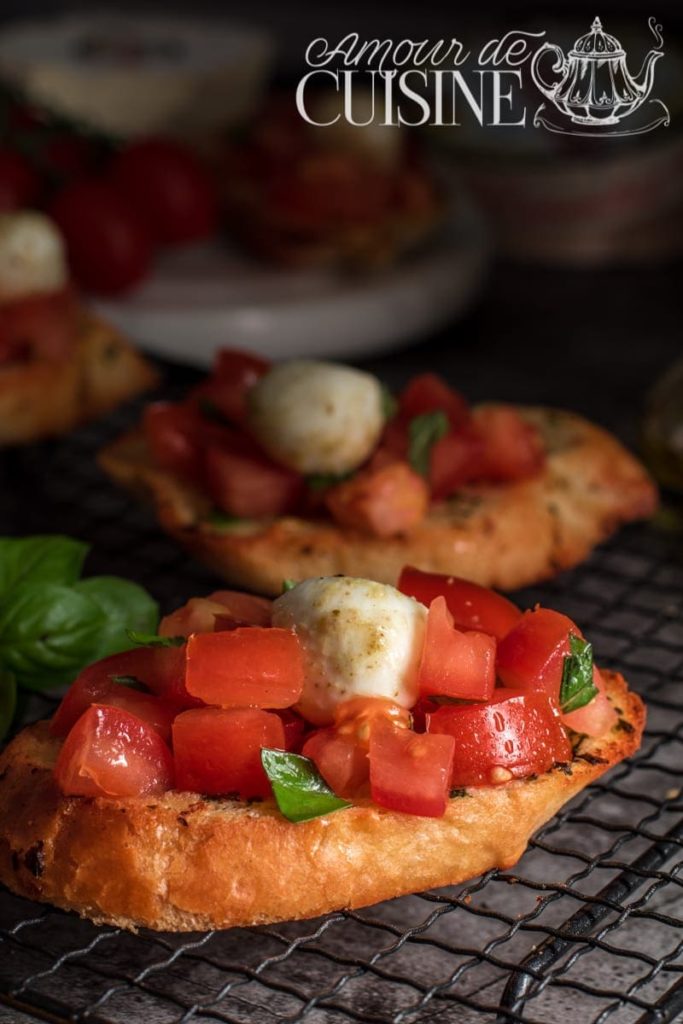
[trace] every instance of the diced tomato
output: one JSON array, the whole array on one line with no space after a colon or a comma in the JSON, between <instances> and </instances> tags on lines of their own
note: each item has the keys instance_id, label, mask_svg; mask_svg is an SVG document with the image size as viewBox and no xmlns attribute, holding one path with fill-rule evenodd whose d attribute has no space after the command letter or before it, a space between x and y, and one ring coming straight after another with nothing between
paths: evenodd
<instances>
[{"instance_id":1,"label":"diced tomato","mask_svg":"<svg viewBox=\"0 0 683 1024\"><path fill-rule=\"evenodd\" d=\"M493 785L547 771L557 762L569 762L572 757L572 750L555 705L545 693L529 691L525 692L501 689L494 692L492 699L485 704L455 705L444 706L426 718L428 734L448 735L454 739L455 747L451 779L451 786Z\"/></svg>"},{"instance_id":2,"label":"diced tomato","mask_svg":"<svg viewBox=\"0 0 683 1024\"><path fill-rule=\"evenodd\" d=\"M411 728L411 713L405 708L386 698L364 697L357 697L344 701L334 711L334 721L337 732L341 735L349 736L367 750L372 730L379 724L388 722L399 728Z\"/></svg>"},{"instance_id":3,"label":"diced tomato","mask_svg":"<svg viewBox=\"0 0 683 1024\"><path fill-rule=\"evenodd\" d=\"M177 789L209 795L236 795L243 799L270 796L271 788L261 763L261 748L285 749L285 738L283 725L278 715L255 708L228 709L214 708L201 708L182 713L175 720L173 727L173 741Z\"/></svg>"},{"instance_id":4,"label":"diced tomato","mask_svg":"<svg viewBox=\"0 0 683 1024\"><path fill-rule=\"evenodd\" d=\"M156 730L129 712L117 707L93 705L83 713L69 733L59 753L54 771L56 783L65 795L92 797L132 797L164 792L173 787L173 759L169 749Z\"/></svg>"},{"instance_id":5,"label":"diced tomato","mask_svg":"<svg viewBox=\"0 0 683 1024\"><path fill-rule=\"evenodd\" d=\"M443 596L457 628L464 630L477 630L502 640L523 617L519 608L506 598L492 590L456 576L427 572L408 565L401 572L397 586L401 592L415 598L427 606L438 596Z\"/></svg>"},{"instance_id":6,"label":"diced tomato","mask_svg":"<svg viewBox=\"0 0 683 1024\"><path fill-rule=\"evenodd\" d=\"M172 721L177 713L177 707L173 707L155 696L114 681L118 676L109 674L106 669L98 670L96 666L91 666L83 671L65 694L50 724L51 734L65 737L86 709L94 704L119 707L131 713L154 728L166 742L170 741Z\"/></svg>"},{"instance_id":7,"label":"diced tomato","mask_svg":"<svg viewBox=\"0 0 683 1024\"><path fill-rule=\"evenodd\" d=\"M444 814L447 806L455 743L449 735L418 734L411 731L386 725L373 730L370 740L369 754L371 797L376 804L400 812L439 818Z\"/></svg>"},{"instance_id":8,"label":"diced tomato","mask_svg":"<svg viewBox=\"0 0 683 1024\"><path fill-rule=\"evenodd\" d=\"M589 703L575 711L562 715L562 720L565 725L576 732L591 736L602 736L611 730L616 724L618 716L606 695L606 689L604 680L598 668L594 666L593 681L599 692Z\"/></svg>"},{"instance_id":9,"label":"diced tomato","mask_svg":"<svg viewBox=\"0 0 683 1024\"><path fill-rule=\"evenodd\" d=\"M271 517L283 515L295 509L303 492L303 479L300 475L272 462L265 457L259 458L229 450L219 445L209 445L205 455L208 489L215 502L224 511L237 517L252 518Z\"/></svg>"},{"instance_id":10,"label":"diced tomato","mask_svg":"<svg viewBox=\"0 0 683 1024\"><path fill-rule=\"evenodd\" d=\"M77 333L78 303L71 287L44 295L35 295L2 303L0 307L0 364L34 358L58 361L67 358L74 349Z\"/></svg>"},{"instance_id":11,"label":"diced tomato","mask_svg":"<svg viewBox=\"0 0 683 1024\"><path fill-rule=\"evenodd\" d=\"M498 482L508 482L532 477L538 474L543 467L545 459L543 443L537 430L532 424L525 422L516 409L504 406L485 406L473 411L474 426L482 439L483 447L479 476L483 479Z\"/></svg>"},{"instance_id":12,"label":"diced tomato","mask_svg":"<svg viewBox=\"0 0 683 1024\"><path fill-rule=\"evenodd\" d=\"M155 402L147 406L143 414L143 430L154 460L162 467L185 477L195 480L201 478L200 437L202 423L198 412L186 404L171 402Z\"/></svg>"},{"instance_id":13,"label":"diced tomato","mask_svg":"<svg viewBox=\"0 0 683 1024\"><path fill-rule=\"evenodd\" d=\"M301 750L306 728L306 724L303 718L297 713L290 709L281 709L276 712L281 720L284 730L285 746L288 751L297 752Z\"/></svg>"},{"instance_id":14,"label":"diced tomato","mask_svg":"<svg viewBox=\"0 0 683 1024\"><path fill-rule=\"evenodd\" d=\"M444 597L440 596L431 601L427 618L425 638L418 677L421 696L445 696L466 700L486 701L491 697L495 684L495 666L496 640L487 634L473 631L465 632L456 629Z\"/></svg>"},{"instance_id":15,"label":"diced tomato","mask_svg":"<svg viewBox=\"0 0 683 1024\"><path fill-rule=\"evenodd\" d=\"M376 470L363 470L350 479L331 488L325 495L325 501L334 519L342 525L360 530L378 537L389 537L409 531L421 523L427 512L429 501L429 492L425 481L404 462L394 462Z\"/></svg>"},{"instance_id":16,"label":"diced tomato","mask_svg":"<svg viewBox=\"0 0 683 1024\"><path fill-rule=\"evenodd\" d=\"M369 768L367 747L360 746L351 736L341 734L334 728L324 728L311 733L304 744L302 751L303 755L313 760L319 772L336 795L346 798L353 798L368 780Z\"/></svg>"},{"instance_id":17,"label":"diced tomato","mask_svg":"<svg viewBox=\"0 0 683 1024\"><path fill-rule=\"evenodd\" d=\"M387 453L393 456L392 461L407 461L408 455L409 440L408 421L398 415L386 423L377 449L371 463L373 468L381 468L380 464L375 467L375 457L379 452L383 453L381 465L387 465Z\"/></svg>"},{"instance_id":18,"label":"diced tomato","mask_svg":"<svg viewBox=\"0 0 683 1024\"><path fill-rule=\"evenodd\" d=\"M431 449L429 461L429 480L432 500L441 500L450 496L466 483L478 477L483 447L479 435L467 427L454 433L449 433L435 442Z\"/></svg>"},{"instance_id":19,"label":"diced tomato","mask_svg":"<svg viewBox=\"0 0 683 1024\"><path fill-rule=\"evenodd\" d=\"M271 364L266 360L256 355L236 350L223 349L218 352L212 375L192 392L194 398L208 401L224 416L231 422L241 425L245 421L247 414L247 394L253 386L269 369Z\"/></svg>"},{"instance_id":20,"label":"diced tomato","mask_svg":"<svg viewBox=\"0 0 683 1024\"><path fill-rule=\"evenodd\" d=\"M250 706L272 708L286 708L296 703L302 693L304 678L303 655L297 636L290 630L276 628L248 627L225 632L196 634L188 638L186 684L189 693L207 703L228 708Z\"/></svg>"},{"instance_id":21,"label":"diced tomato","mask_svg":"<svg viewBox=\"0 0 683 1024\"><path fill-rule=\"evenodd\" d=\"M468 405L463 396L452 388L438 375L429 372L414 376L400 395L399 402L400 415L409 420L424 413L441 410L446 413L452 429L456 429L464 424L469 416Z\"/></svg>"},{"instance_id":22,"label":"diced tomato","mask_svg":"<svg viewBox=\"0 0 683 1024\"><path fill-rule=\"evenodd\" d=\"M266 626L270 624L272 604L268 599L236 591L223 590L211 593L205 598L192 598L183 606L162 619L158 631L161 636L188 636L194 633L210 632L242 626L253 625Z\"/></svg>"},{"instance_id":23,"label":"diced tomato","mask_svg":"<svg viewBox=\"0 0 683 1024\"><path fill-rule=\"evenodd\" d=\"M525 612L517 624L498 645L496 666L499 678L505 686L523 690L542 690L558 702L565 656L570 653L569 633L581 636L580 630L568 617L556 611L539 607Z\"/></svg>"}]
</instances>

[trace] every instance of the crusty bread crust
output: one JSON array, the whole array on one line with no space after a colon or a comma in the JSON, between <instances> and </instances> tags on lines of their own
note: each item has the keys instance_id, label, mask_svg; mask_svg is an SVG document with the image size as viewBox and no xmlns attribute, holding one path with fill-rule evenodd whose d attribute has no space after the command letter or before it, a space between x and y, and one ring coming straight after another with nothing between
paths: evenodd
<instances>
[{"instance_id":1,"label":"crusty bread crust","mask_svg":"<svg viewBox=\"0 0 683 1024\"><path fill-rule=\"evenodd\" d=\"M329 518L311 519L292 517L242 523L225 528L211 523L209 500L196 489L154 465L141 432L133 431L100 453L100 464L118 483L150 498L161 525L167 532L232 584L266 594L279 595L283 579L346 574L394 584L403 566L410 563L424 570L460 575L487 586L514 589L548 577L583 560L595 546L626 522L650 516L657 506L657 489L640 463L609 433L572 413L536 408L519 410L540 428L549 454L544 472L535 479L504 485L480 485L463 488L455 499L432 506L428 519L406 535L381 539L336 524Z\"/></svg>"},{"instance_id":2,"label":"crusty bread crust","mask_svg":"<svg viewBox=\"0 0 683 1024\"><path fill-rule=\"evenodd\" d=\"M78 337L69 356L61 360L36 360L21 364L0 367L0 446L22 443L66 432L81 423L104 414L125 400L154 386L158 378L156 372L148 362L132 348L117 330L88 311L83 309L79 318Z\"/></svg>"},{"instance_id":3,"label":"crusty bread crust","mask_svg":"<svg viewBox=\"0 0 683 1024\"><path fill-rule=\"evenodd\" d=\"M345 810L296 825L285 820L271 801L251 804L174 791L158 798L107 800L61 796L51 771L59 744L49 736L45 721L22 731L0 758L0 881L18 894L73 910L100 923L178 931L241 926L317 916L334 910L363 906L411 892L458 883L494 867L509 868L522 856L531 835L577 792L639 747L645 716L644 705L617 673L605 673L608 695L619 711L619 725L598 740L582 740L573 761L539 777L468 790L466 796L451 798L445 817L435 820L387 811L365 801Z\"/></svg>"}]
</instances>

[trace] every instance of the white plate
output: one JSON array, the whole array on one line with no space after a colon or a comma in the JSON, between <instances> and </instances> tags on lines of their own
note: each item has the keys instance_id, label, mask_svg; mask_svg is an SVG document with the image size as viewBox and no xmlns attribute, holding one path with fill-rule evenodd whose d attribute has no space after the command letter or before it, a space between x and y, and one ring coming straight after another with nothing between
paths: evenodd
<instances>
[{"instance_id":1,"label":"white plate","mask_svg":"<svg viewBox=\"0 0 683 1024\"><path fill-rule=\"evenodd\" d=\"M199 366L209 366L218 346L245 348L275 359L299 356L344 357L380 353L438 329L464 311L481 282L489 259L488 239L480 214L461 199L452 217L431 244L388 271L354 279L328 271L282 270L261 266L222 246L202 247L165 255L153 276L126 301L96 303L99 310L144 347L156 354Z\"/></svg>"}]
</instances>

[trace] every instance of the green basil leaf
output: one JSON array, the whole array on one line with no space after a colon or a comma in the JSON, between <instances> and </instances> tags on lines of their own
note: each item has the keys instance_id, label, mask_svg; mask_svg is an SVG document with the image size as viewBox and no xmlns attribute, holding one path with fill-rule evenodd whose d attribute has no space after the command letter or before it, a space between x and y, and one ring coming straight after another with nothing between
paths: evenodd
<instances>
[{"instance_id":1,"label":"green basil leaf","mask_svg":"<svg viewBox=\"0 0 683 1024\"><path fill-rule=\"evenodd\" d=\"M429 475L431 449L436 442L446 435L449 429L449 421L445 412L441 410L424 413L413 418L409 424L409 441L408 456L411 466L421 475L425 477Z\"/></svg>"},{"instance_id":2,"label":"green basil leaf","mask_svg":"<svg viewBox=\"0 0 683 1024\"><path fill-rule=\"evenodd\" d=\"M344 800L334 794L324 781L311 760L303 756L274 749L262 748L261 758L264 769L271 783L279 810L291 822L300 822L324 815L351 806L350 802Z\"/></svg>"},{"instance_id":3,"label":"green basil leaf","mask_svg":"<svg viewBox=\"0 0 683 1024\"><path fill-rule=\"evenodd\" d=\"M386 386L382 386L382 394L381 398L383 414L385 421L389 421L396 415L398 408L398 402L396 398Z\"/></svg>"},{"instance_id":4,"label":"green basil leaf","mask_svg":"<svg viewBox=\"0 0 683 1024\"><path fill-rule=\"evenodd\" d=\"M228 514L216 509L211 512L205 521L210 525L218 529L228 529L246 522L245 519Z\"/></svg>"},{"instance_id":5,"label":"green basil leaf","mask_svg":"<svg viewBox=\"0 0 683 1024\"><path fill-rule=\"evenodd\" d=\"M328 489L351 478L353 471L342 474L328 474L322 473L312 474L306 477L306 483L310 491L318 493Z\"/></svg>"},{"instance_id":6,"label":"green basil leaf","mask_svg":"<svg viewBox=\"0 0 683 1024\"><path fill-rule=\"evenodd\" d=\"M569 633L570 654L564 657L563 669L560 690L560 703L561 711L566 714L577 710L591 702L598 693L593 681L593 652L592 645L575 634Z\"/></svg>"},{"instance_id":7,"label":"green basil leaf","mask_svg":"<svg viewBox=\"0 0 683 1024\"><path fill-rule=\"evenodd\" d=\"M286 593L290 591L296 587L299 581L290 579L284 579L282 582L282 594Z\"/></svg>"},{"instance_id":8,"label":"green basil leaf","mask_svg":"<svg viewBox=\"0 0 683 1024\"><path fill-rule=\"evenodd\" d=\"M136 677L131 675L116 675L114 674L109 677L112 682L140 692L150 692L148 687L140 680Z\"/></svg>"},{"instance_id":9,"label":"green basil leaf","mask_svg":"<svg viewBox=\"0 0 683 1024\"><path fill-rule=\"evenodd\" d=\"M17 685L37 690L51 689L63 683L72 681L82 668L97 658L101 635L107 626L105 613L94 600L72 588L48 583L23 583L13 590L11 602L6 603L0 611L0 665L15 674Z\"/></svg>"},{"instance_id":10,"label":"green basil leaf","mask_svg":"<svg viewBox=\"0 0 683 1024\"><path fill-rule=\"evenodd\" d=\"M86 544L65 536L56 535L19 538L0 537L0 598L4 601L15 587L25 583L53 583L68 586L76 582L80 576L84 560L89 550Z\"/></svg>"},{"instance_id":11,"label":"green basil leaf","mask_svg":"<svg viewBox=\"0 0 683 1024\"><path fill-rule=\"evenodd\" d=\"M97 659L129 649L130 645L128 630L144 633L154 633L159 623L159 606L144 589L135 583L113 576L101 576L88 578L76 584L74 588L77 592L84 594L100 607L106 618L106 625L100 636Z\"/></svg>"},{"instance_id":12,"label":"green basil leaf","mask_svg":"<svg viewBox=\"0 0 683 1024\"><path fill-rule=\"evenodd\" d=\"M16 680L14 676L11 672L0 669L0 741L2 741L7 734L11 726L16 711L17 693Z\"/></svg>"},{"instance_id":13,"label":"green basil leaf","mask_svg":"<svg viewBox=\"0 0 683 1024\"><path fill-rule=\"evenodd\" d=\"M139 646L162 647L179 647L186 643L186 638L183 636L174 636L170 637L149 633L138 632L128 628L127 633L128 639L134 644Z\"/></svg>"}]
</instances>

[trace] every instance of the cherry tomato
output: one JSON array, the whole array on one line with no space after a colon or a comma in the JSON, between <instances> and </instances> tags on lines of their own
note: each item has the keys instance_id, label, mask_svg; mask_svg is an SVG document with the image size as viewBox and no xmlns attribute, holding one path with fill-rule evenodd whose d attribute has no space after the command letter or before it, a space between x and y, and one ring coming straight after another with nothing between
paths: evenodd
<instances>
[{"instance_id":1,"label":"cherry tomato","mask_svg":"<svg viewBox=\"0 0 683 1024\"><path fill-rule=\"evenodd\" d=\"M200 402L209 402L232 423L241 424L247 419L247 394L254 385L268 370L271 364L261 357L241 351L224 349L219 351L212 375L192 392L192 398Z\"/></svg>"},{"instance_id":2,"label":"cherry tomato","mask_svg":"<svg viewBox=\"0 0 683 1024\"><path fill-rule=\"evenodd\" d=\"M188 636L193 633L202 633L253 625L262 626L269 626L271 620L272 600L236 591L223 590L214 592L205 598L192 598L183 606L161 620L158 632L163 636Z\"/></svg>"},{"instance_id":3,"label":"cherry tomato","mask_svg":"<svg viewBox=\"0 0 683 1024\"><path fill-rule=\"evenodd\" d=\"M438 818L444 814L447 806L455 742L450 736L423 734L386 725L374 729L370 739L369 754L371 797L376 804L396 811Z\"/></svg>"},{"instance_id":4,"label":"cherry tomato","mask_svg":"<svg viewBox=\"0 0 683 1024\"><path fill-rule=\"evenodd\" d=\"M292 511L300 500L303 489L303 480L300 475L274 463L265 457L251 454L245 437L244 453L232 450L227 446L210 443L205 454L205 461L208 491L221 510L238 517L253 518L280 516Z\"/></svg>"},{"instance_id":5,"label":"cherry tomato","mask_svg":"<svg viewBox=\"0 0 683 1024\"><path fill-rule=\"evenodd\" d=\"M480 478L497 482L509 482L536 476L543 467L545 459L543 444L536 428L523 420L518 411L510 407L485 407L474 410L473 418L475 427L482 441L483 449L480 471Z\"/></svg>"},{"instance_id":6,"label":"cherry tomato","mask_svg":"<svg viewBox=\"0 0 683 1024\"><path fill-rule=\"evenodd\" d=\"M543 690L558 703L565 656L570 653L569 634L582 635L577 626L566 616L556 611L539 607L525 612L517 624L498 645L496 666L499 677L505 686L523 690Z\"/></svg>"},{"instance_id":7,"label":"cherry tomato","mask_svg":"<svg viewBox=\"0 0 683 1024\"><path fill-rule=\"evenodd\" d=\"M173 245L187 243L207 237L216 230L218 205L216 191L207 172L193 151L179 142L168 139L150 139L130 142L118 155L111 170L111 180L146 222L153 237L161 245Z\"/></svg>"},{"instance_id":8,"label":"cherry tomato","mask_svg":"<svg viewBox=\"0 0 683 1024\"><path fill-rule=\"evenodd\" d=\"M336 795L348 799L354 797L367 782L369 775L369 766L367 746L361 746L351 737L340 733L334 728L325 728L317 730L310 734L302 748L302 754L312 760L323 778Z\"/></svg>"},{"instance_id":9,"label":"cherry tomato","mask_svg":"<svg viewBox=\"0 0 683 1024\"><path fill-rule=\"evenodd\" d=\"M200 633L190 636L187 646L186 686L189 693L209 704L225 707L243 707L247 705L270 708L286 708L296 703L302 692L304 680L303 656L297 636L291 630L252 626L219 633Z\"/></svg>"},{"instance_id":10,"label":"cherry tomato","mask_svg":"<svg viewBox=\"0 0 683 1024\"><path fill-rule=\"evenodd\" d=\"M177 717L173 726L173 740L177 789L209 795L236 795L243 799L267 797L271 794L271 787L262 766L260 752L263 747L285 749L285 736L282 722L278 715L255 708L228 709L214 708L203 708L184 712Z\"/></svg>"},{"instance_id":11,"label":"cherry tomato","mask_svg":"<svg viewBox=\"0 0 683 1024\"><path fill-rule=\"evenodd\" d=\"M39 176L27 159L19 152L8 147L0 146L0 212L8 212L37 205L41 191L41 184Z\"/></svg>"},{"instance_id":12,"label":"cherry tomato","mask_svg":"<svg viewBox=\"0 0 683 1024\"><path fill-rule=\"evenodd\" d=\"M443 707L427 716L427 734L449 735L454 741L454 756L452 765L451 786L493 785L547 771L557 762L569 762L572 758L572 749L563 727L556 707L545 693L530 691L526 692L501 689L486 703Z\"/></svg>"},{"instance_id":13,"label":"cherry tomato","mask_svg":"<svg viewBox=\"0 0 683 1024\"><path fill-rule=\"evenodd\" d=\"M618 716L606 695L606 689L604 680L598 668L594 666L593 681L598 690L598 694L587 704L575 711L562 715L563 724L576 732L591 736L603 736L616 725Z\"/></svg>"},{"instance_id":14,"label":"cherry tomato","mask_svg":"<svg viewBox=\"0 0 683 1024\"><path fill-rule=\"evenodd\" d=\"M495 667L496 639L482 632L462 632L455 628L444 597L440 596L432 601L429 607L423 651L418 676L421 696L445 696L466 700L486 701L491 697L495 684Z\"/></svg>"},{"instance_id":15,"label":"cherry tomato","mask_svg":"<svg viewBox=\"0 0 683 1024\"><path fill-rule=\"evenodd\" d=\"M396 585L401 592L415 598L427 606L438 596L443 596L454 621L457 629L482 631L501 641L522 618L522 612L509 600L492 590L455 576L426 572L411 566L405 566Z\"/></svg>"},{"instance_id":16,"label":"cherry tomato","mask_svg":"<svg viewBox=\"0 0 683 1024\"><path fill-rule=\"evenodd\" d=\"M441 410L446 413L452 429L456 429L465 424L469 417L469 411L467 403L463 396L448 385L444 380L434 373L425 373L413 377L399 397L399 412L407 421L422 414Z\"/></svg>"},{"instance_id":17,"label":"cherry tomato","mask_svg":"<svg viewBox=\"0 0 683 1024\"><path fill-rule=\"evenodd\" d=\"M65 236L70 264L76 278L86 289L103 294L117 294L130 290L148 274L152 255L152 244L145 224L125 200L103 181L85 180L68 185L58 193L51 206L50 213Z\"/></svg>"},{"instance_id":18,"label":"cherry tomato","mask_svg":"<svg viewBox=\"0 0 683 1024\"><path fill-rule=\"evenodd\" d=\"M390 537L411 530L422 522L427 512L429 501L429 492L425 481L404 462L393 461L381 468L362 470L350 479L331 488L325 493L325 502L334 519L343 526L360 530L378 537Z\"/></svg>"},{"instance_id":19,"label":"cherry tomato","mask_svg":"<svg viewBox=\"0 0 683 1024\"><path fill-rule=\"evenodd\" d=\"M78 305L74 292L70 287L49 294L30 296L0 304L0 364L36 358L51 360L63 360L73 352L77 333Z\"/></svg>"},{"instance_id":20,"label":"cherry tomato","mask_svg":"<svg viewBox=\"0 0 683 1024\"><path fill-rule=\"evenodd\" d=\"M156 730L129 712L117 707L93 705L83 713L69 733L59 753L54 771L56 782L62 792L69 796L102 797L132 797L164 792L173 787L173 759L169 749Z\"/></svg>"}]
</instances>

